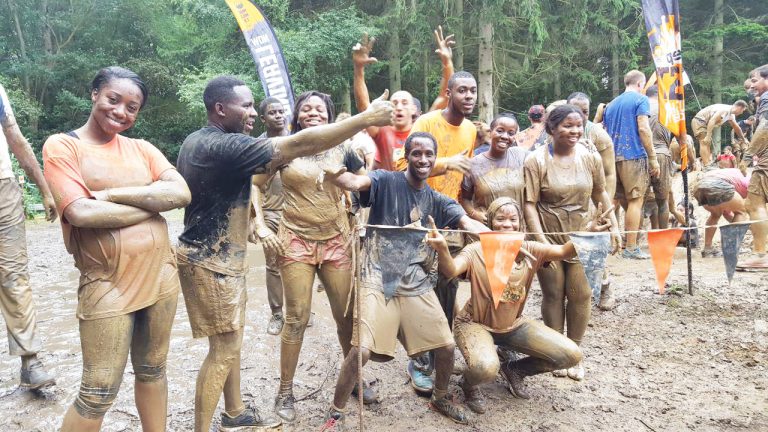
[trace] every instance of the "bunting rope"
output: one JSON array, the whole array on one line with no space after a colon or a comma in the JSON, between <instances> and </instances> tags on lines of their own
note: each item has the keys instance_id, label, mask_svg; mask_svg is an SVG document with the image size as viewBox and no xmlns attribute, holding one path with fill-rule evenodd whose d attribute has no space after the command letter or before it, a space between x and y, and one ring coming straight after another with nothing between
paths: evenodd
<instances>
[{"instance_id":1,"label":"bunting rope","mask_svg":"<svg viewBox=\"0 0 768 432\"><path fill-rule=\"evenodd\" d=\"M725 226L741 224L750 224L764 222L768 222L768 219L761 219L759 220L751 220L736 222L720 225L704 225L693 227L689 227L681 226L662 229L636 230L619 230L618 233L638 233L661 232L670 229L680 229L685 231L712 228L720 228ZM408 225L404 226L378 225L363 224L358 226L382 229L408 229L425 231L426 233L432 229L421 226ZM600 232L582 231L552 232L547 231L540 234L558 234L559 235L582 234L594 234ZM437 231L452 233L463 233L477 235L478 233L468 230L441 228L437 228ZM539 234L531 231L525 231L524 234ZM605 233L611 233L611 231L602 231Z\"/></svg>"}]
</instances>

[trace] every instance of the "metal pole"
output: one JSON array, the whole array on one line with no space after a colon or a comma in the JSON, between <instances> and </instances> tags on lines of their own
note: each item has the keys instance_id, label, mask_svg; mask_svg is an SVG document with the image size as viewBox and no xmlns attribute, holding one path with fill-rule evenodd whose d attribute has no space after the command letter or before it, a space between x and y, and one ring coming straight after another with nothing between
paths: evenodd
<instances>
[{"instance_id":1,"label":"metal pole","mask_svg":"<svg viewBox=\"0 0 768 432\"><path fill-rule=\"evenodd\" d=\"M684 193L684 197L685 219L687 228L686 235L687 268L688 280L688 290L690 295L693 295L692 270L691 234L690 224L689 203L689 198L688 175L689 167L686 167L686 169L682 171Z\"/></svg>"}]
</instances>

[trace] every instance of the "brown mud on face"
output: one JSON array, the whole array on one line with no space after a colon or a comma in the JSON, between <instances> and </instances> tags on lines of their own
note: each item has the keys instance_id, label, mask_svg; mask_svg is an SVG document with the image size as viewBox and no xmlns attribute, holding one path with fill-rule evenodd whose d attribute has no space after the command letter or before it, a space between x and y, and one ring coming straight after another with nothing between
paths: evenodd
<instances>
[{"instance_id":1,"label":"brown mud on face","mask_svg":"<svg viewBox=\"0 0 768 432\"><path fill-rule=\"evenodd\" d=\"M586 379L581 383L544 374L526 380L532 400L512 399L501 378L481 387L488 400L487 414L471 415L468 431L515 430L525 431L648 430L641 421L659 431L763 431L768 429L768 309L768 290L762 273L737 273L728 288L722 259L704 259L694 250L694 296L686 295L685 249L677 248L666 295L658 295L651 261L633 262L632 267L617 257L608 257L608 267L618 306L611 312L594 311L584 344ZM38 326L44 348L39 356L58 382L43 400L17 389L20 361L9 356L5 340L0 345L0 432L57 431L64 413L72 402L80 386L81 362L77 320L75 314L78 273L64 248L59 225L35 222L27 224L31 282L38 313ZM242 354L242 388L246 402L251 401L264 413L270 413L278 385L280 338L265 334L270 314L264 282L265 272L260 245L248 248L248 304ZM313 396L296 404L300 420L282 429L289 432L319 430L331 401L341 357L335 334L336 327L324 295L314 295L315 325L307 329L294 385L297 399L319 389ZM365 430L404 431L418 425L419 432L457 430L453 423L427 408L425 400L416 396L403 377L408 358L400 347L393 362L367 364L363 371L366 381L376 380L381 402L364 410ZM192 431L195 378L209 347L206 339L192 340L184 303L180 298L167 360L169 393L168 432ZM133 373L129 362L116 403L106 416L102 431L110 432L141 430L133 398ZM541 295L538 283L533 284L524 316L538 320ZM458 376L452 376L449 388L457 403L464 403ZM353 400L348 406L347 425L356 431L357 405ZM182 228L180 214L168 217L172 240ZM462 307L468 295L468 285L462 282L456 303ZM697 207L698 221L706 220L706 211ZM216 411L212 432L220 420Z\"/></svg>"}]
</instances>

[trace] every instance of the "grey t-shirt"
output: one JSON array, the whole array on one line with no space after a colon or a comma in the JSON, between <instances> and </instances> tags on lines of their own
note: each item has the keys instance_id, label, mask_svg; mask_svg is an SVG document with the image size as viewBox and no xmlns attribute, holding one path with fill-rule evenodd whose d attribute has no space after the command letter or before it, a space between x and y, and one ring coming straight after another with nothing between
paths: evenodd
<instances>
[{"instance_id":1,"label":"grey t-shirt","mask_svg":"<svg viewBox=\"0 0 768 432\"><path fill-rule=\"evenodd\" d=\"M382 170L377 170L367 174L371 180L370 190L360 194L360 205L371 209L368 222L371 225L405 226L416 222L427 227L427 216L432 216L438 227L457 228L460 220L466 213L456 201L433 190L427 185L421 190L414 189L407 181L404 172L393 172ZM437 280L437 261L435 253L424 241L424 232L409 236L411 240L403 247L389 251L398 241L381 241L376 229L367 229L365 253L363 258L361 276L363 286L386 293L382 279L382 269L390 266L403 268L404 262L378 262L382 260L395 261L406 255L410 257L394 292L394 296L419 296L433 289ZM414 248L405 253L408 247Z\"/></svg>"}]
</instances>

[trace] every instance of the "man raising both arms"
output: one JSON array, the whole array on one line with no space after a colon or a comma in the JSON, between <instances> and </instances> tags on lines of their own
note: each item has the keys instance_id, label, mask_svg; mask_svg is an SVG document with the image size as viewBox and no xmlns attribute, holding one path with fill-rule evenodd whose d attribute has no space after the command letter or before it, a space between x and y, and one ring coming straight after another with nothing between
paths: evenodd
<instances>
[{"instance_id":1,"label":"man raising both arms","mask_svg":"<svg viewBox=\"0 0 768 432\"><path fill-rule=\"evenodd\" d=\"M409 92L402 90L394 92L390 99L395 108L395 118L392 126L386 126L382 127L374 126L367 128L368 134L374 140L377 149L373 169L394 170L394 162L403 156L403 145L412 128L416 112L420 115L421 108L415 105L415 99ZM353 47L352 56L354 69L353 76L353 84L356 106L359 112L365 111L370 103L368 91L365 81L365 66L377 62L376 57L369 57L376 38L369 38L365 33L360 42ZM452 34L444 38L442 28L438 27L434 32L438 48L434 51L440 56L442 64L442 76L439 93L430 110L443 109L448 102L445 96L448 81L454 70L452 59L452 47L455 43Z\"/></svg>"},{"instance_id":2,"label":"man raising both arms","mask_svg":"<svg viewBox=\"0 0 768 432\"><path fill-rule=\"evenodd\" d=\"M224 393L224 409L220 430L236 430L248 426L274 426L277 422L261 418L256 409L244 406L240 389L240 356L245 316L246 292L245 282L247 241L252 179L253 174L271 172L298 157L313 155L336 146L362 129L372 125L385 126L392 123L392 105L384 100L374 101L366 111L342 122L310 128L290 136L267 138L248 137L256 118L252 93L241 80L230 76L219 76L208 83L203 94L209 125L187 136L178 155L177 167L191 189L192 201L185 211L183 232L180 237L177 253L180 280L194 338L209 337L209 350L197 376L195 399L195 432L207 432L220 397Z\"/></svg>"},{"instance_id":3,"label":"man raising both arms","mask_svg":"<svg viewBox=\"0 0 768 432\"><path fill-rule=\"evenodd\" d=\"M626 249L622 253L622 257L632 259L647 259L651 257L641 251L637 244L637 231L641 221L644 199L651 176L657 176L659 172L659 165L653 144L652 133L649 122L650 110L649 99L641 93L646 81L644 74L637 70L632 70L624 76L625 92L609 103L604 114L604 124L614 144L617 180L615 197L625 210Z\"/></svg>"}]
</instances>

